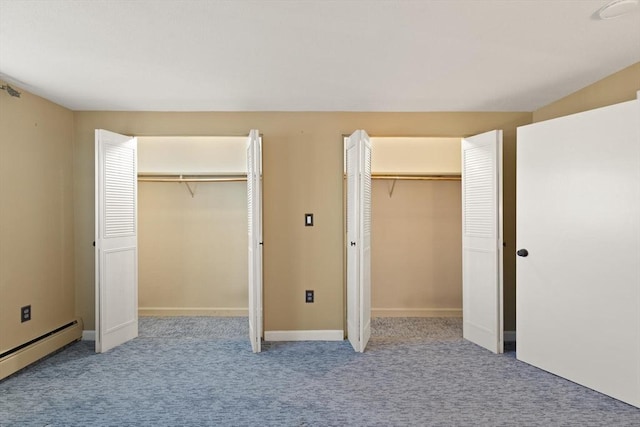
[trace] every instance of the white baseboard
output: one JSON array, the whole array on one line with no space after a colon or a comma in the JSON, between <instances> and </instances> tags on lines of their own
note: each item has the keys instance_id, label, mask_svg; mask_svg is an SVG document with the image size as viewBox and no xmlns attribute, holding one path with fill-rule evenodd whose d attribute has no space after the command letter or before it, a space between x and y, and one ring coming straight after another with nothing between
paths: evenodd
<instances>
[{"instance_id":1,"label":"white baseboard","mask_svg":"<svg viewBox=\"0 0 640 427\"><path fill-rule=\"evenodd\" d=\"M462 309L450 308L425 308L413 309L391 308L372 308L371 313L373 317L462 317Z\"/></svg>"},{"instance_id":2,"label":"white baseboard","mask_svg":"<svg viewBox=\"0 0 640 427\"><path fill-rule=\"evenodd\" d=\"M157 316L161 317L180 316L198 316L221 317L229 317L248 316L248 308L221 308L217 307L211 308L193 308L189 307L183 308L161 307L139 307L138 312L139 316Z\"/></svg>"},{"instance_id":3,"label":"white baseboard","mask_svg":"<svg viewBox=\"0 0 640 427\"><path fill-rule=\"evenodd\" d=\"M516 331L504 331L503 340L505 342L516 342Z\"/></svg>"},{"instance_id":4,"label":"white baseboard","mask_svg":"<svg viewBox=\"0 0 640 427\"><path fill-rule=\"evenodd\" d=\"M291 330L289 331L265 331L264 336L266 341L344 341L344 330Z\"/></svg>"},{"instance_id":5,"label":"white baseboard","mask_svg":"<svg viewBox=\"0 0 640 427\"><path fill-rule=\"evenodd\" d=\"M95 335L96 337L95 330L83 330L82 333L82 340L85 341L95 341Z\"/></svg>"}]
</instances>

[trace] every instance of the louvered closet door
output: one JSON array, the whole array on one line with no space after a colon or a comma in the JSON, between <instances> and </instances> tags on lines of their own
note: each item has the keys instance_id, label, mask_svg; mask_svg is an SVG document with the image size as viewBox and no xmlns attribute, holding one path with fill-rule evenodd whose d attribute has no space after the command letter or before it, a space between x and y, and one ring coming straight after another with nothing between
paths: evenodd
<instances>
[{"instance_id":1,"label":"louvered closet door","mask_svg":"<svg viewBox=\"0 0 640 427\"><path fill-rule=\"evenodd\" d=\"M118 134L103 130L95 130L95 214L96 218L95 227L96 281L95 285L96 307L96 353L104 352L138 336L137 293L137 142L135 138Z\"/></svg>"},{"instance_id":2,"label":"louvered closet door","mask_svg":"<svg viewBox=\"0 0 640 427\"><path fill-rule=\"evenodd\" d=\"M371 314L371 166L371 144L366 131L360 130L355 132L349 137L345 151L346 161L347 189L347 326L348 338L354 349L359 352L364 352L370 336Z\"/></svg>"},{"instance_id":3,"label":"louvered closet door","mask_svg":"<svg viewBox=\"0 0 640 427\"><path fill-rule=\"evenodd\" d=\"M503 258L502 191L502 131L492 131L462 140L462 216L463 254L462 258L463 270L463 337L495 353L503 353L503 276L502 272Z\"/></svg>"},{"instance_id":4,"label":"louvered closet door","mask_svg":"<svg viewBox=\"0 0 640 427\"><path fill-rule=\"evenodd\" d=\"M365 131L361 131L361 180L362 199L361 208L362 216L361 249L361 285L360 289L361 315L360 321L361 351L364 352L369 340L371 333L371 228L372 230L371 215L372 186L371 179L371 145L369 137Z\"/></svg>"},{"instance_id":5,"label":"louvered closet door","mask_svg":"<svg viewBox=\"0 0 640 427\"><path fill-rule=\"evenodd\" d=\"M252 350L255 354L261 351L262 322L262 309L263 305L262 290L262 281L263 277L262 262L262 184L261 169L262 165L261 142L258 130L251 130L247 143L247 184L248 206L248 256L249 332Z\"/></svg>"}]
</instances>

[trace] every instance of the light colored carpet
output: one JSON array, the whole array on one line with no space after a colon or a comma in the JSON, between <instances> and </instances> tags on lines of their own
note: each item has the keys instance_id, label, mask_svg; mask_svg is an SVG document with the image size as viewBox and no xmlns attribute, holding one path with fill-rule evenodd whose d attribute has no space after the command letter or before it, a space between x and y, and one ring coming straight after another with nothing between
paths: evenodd
<instances>
[{"instance_id":1,"label":"light colored carpet","mask_svg":"<svg viewBox=\"0 0 640 427\"><path fill-rule=\"evenodd\" d=\"M249 350L247 318L140 318L140 337L105 354L95 355L91 342L80 342L0 382L0 426L15 426L640 426L640 410L515 360L514 353L495 355L461 339L461 319L373 319L373 336L365 354L355 354L347 342L268 342L263 353L255 355Z\"/></svg>"}]
</instances>

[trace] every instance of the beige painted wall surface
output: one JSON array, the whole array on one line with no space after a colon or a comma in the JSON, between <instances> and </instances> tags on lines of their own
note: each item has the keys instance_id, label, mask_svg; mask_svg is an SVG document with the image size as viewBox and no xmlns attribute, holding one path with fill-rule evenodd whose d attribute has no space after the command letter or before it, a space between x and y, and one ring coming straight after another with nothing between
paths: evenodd
<instances>
[{"instance_id":1,"label":"beige painted wall surface","mask_svg":"<svg viewBox=\"0 0 640 427\"><path fill-rule=\"evenodd\" d=\"M537 122L593 109L627 101L632 100L637 98L637 93L640 89L640 62L628 67L576 92L551 104L536 110L533 114L533 122Z\"/></svg>"},{"instance_id":2,"label":"beige painted wall surface","mask_svg":"<svg viewBox=\"0 0 640 427\"><path fill-rule=\"evenodd\" d=\"M29 341L69 322L74 319L74 244L73 177L73 112L18 88L22 93L21 98L12 98L4 91L0 91L0 353ZM20 307L32 305L32 321L20 323Z\"/></svg>"},{"instance_id":3,"label":"beige painted wall surface","mask_svg":"<svg viewBox=\"0 0 640 427\"><path fill-rule=\"evenodd\" d=\"M427 173L437 175L461 175L461 138L383 138L371 137L372 153L372 174L416 174Z\"/></svg>"},{"instance_id":4,"label":"beige painted wall surface","mask_svg":"<svg viewBox=\"0 0 640 427\"><path fill-rule=\"evenodd\" d=\"M185 175L194 174L212 173L232 175L237 174L247 174L246 137L138 137L138 174L181 174Z\"/></svg>"},{"instance_id":5,"label":"beige painted wall surface","mask_svg":"<svg viewBox=\"0 0 640 427\"><path fill-rule=\"evenodd\" d=\"M397 181L390 197L389 192L390 181L373 180L372 201L372 309L412 309L416 310L462 309L461 185L460 181Z\"/></svg>"},{"instance_id":6,"label":"beige painted wall surface","mask_svg":"<svg viewBox=\"0 0 640 427\"><path fill-rule=\"evenodd\" d=\"M250 129L257 128L263 133L264 207L264 258L265 330L329 330L344 329L343 220L343 135L363 128L372 136L412 136L459 137L473 135L494 129L504 129L505 185L505 271L506 329L515 329L515 132L517 126L531 123L531 113L282 113L276 112L210 113L78 112L75 115L74 184L76 224L76 274L77 312L84 319L87 329L94 329L94 262L92 245L94 229L94 129L101 128L133 136L247 135ZM304 289L315 289L315 304L304 304ZM308 212L314 212L315 227L304 227L303 215Z\"/></svg>"},{"instance_id":7,"label":"beige painted wall surface","mask_svg":"<svg viewBox=\"0 0 640 427\"><path fill-rule=\"evenodd\" d=\"M190 183L196 192L193 198L183 183L140 182L138 187L139 261L139 309L160 308L198 308L219 309L240 308L246 310L248 298L247 275L247 199L246 182Z\"/></svg>"}]
</instances>

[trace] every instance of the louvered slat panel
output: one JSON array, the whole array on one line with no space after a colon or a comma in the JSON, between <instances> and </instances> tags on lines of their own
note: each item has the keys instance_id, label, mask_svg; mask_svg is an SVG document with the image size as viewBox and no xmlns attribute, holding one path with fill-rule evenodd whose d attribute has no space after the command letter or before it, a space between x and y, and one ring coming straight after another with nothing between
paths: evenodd
<instances>
[{"instance_id":1,"label":"louvered slat panel","mask_svg":"<svg viewBox=\"0 0 640 427\"><path fill-rule=\"evenodd\" d=\"M346 213L346 226L348 235L353 232L353 216L355 213L355 207L353 205L355 186L353 184L356 177L355 161L354 157L358 151L354 148L349 148L347 151L346 165L347 181L347 195L346 202L347 206Z\"/></svg>"},{"instance_id":2,"label":"louvered slat panel","mask_svg":"<svg viewBox=\"0 0 640 427\"><path fill-rule=\"evenodd\" d=\"M248 232L250 237L252 236L253 224L253 199L254 175L254 160L253 151L250 146L247 152L247 174L248 172L247 181L247 187L248 209Z\"/></svg>"},{"instance_id":3,"label":"louvered slat panel","mask_svg":"<svg viewBox=\"0 0 640 427\"><path fill-rule=\"evenodd\" d=\"M365 145L362 149L365 151L363 177L362 181L363 189L363 236L366 240L370 237L371 229L371 202L372 194L371 171L371 155L369 147ZM367 247L368 245L368 240L362 243Z\"/></svg>"},{"instance_id":4,"label":"louvered slat panel","mask_svg":"<svg viewBox=\"0 0 640 427\"><path fill-rule=\"evenodd\" d=\"M464 155L464 161L465 187L464 194L465 214L464 231L466 235L481 237L490 237L494 236L496 226L494 217L495 189L493 173L494 169L493 158L490 151L483 147L479 147L465 150Z\"/></svg>"},{"instance_id":5,"label":"louvered slat panel","mask_svg":"<svg viewBox=\"0 0 640 427\"><path fill-rule=\"evenodd\" d=\"M135 204L136 192L135 151L129 147L107 146L105 153L105 166L104 170L105 178L105 195L104 202L105 216L104 237L111 237L135 234Z\"/></svg>"}]
</instances>

